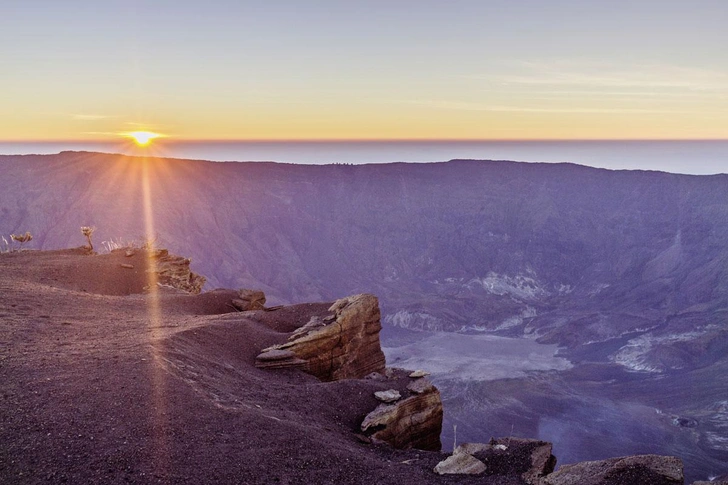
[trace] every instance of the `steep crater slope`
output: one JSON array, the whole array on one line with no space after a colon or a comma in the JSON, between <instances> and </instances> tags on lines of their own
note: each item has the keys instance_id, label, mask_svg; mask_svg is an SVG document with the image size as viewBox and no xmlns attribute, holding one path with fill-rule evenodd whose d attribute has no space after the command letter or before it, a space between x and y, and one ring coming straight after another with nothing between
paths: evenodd
<instances>
[{"instance_id":1,"label":"steep crater slope","mask_svg":"<svg viewBox=\"0 0 728 485\"><path fill-rule=\"evenodd\" d=\"M614 342L588 354L636 370L658 371L707 365L716 360L728 341L717 314L728 306L728 175L690 176L653 172L601 170L567 164L529 164L509 162L461 161L433 164L398 164L359 166L305 166L268 163L218 163L67 152L53 156L2 156L0 162L6 189L0 196L0 234L30 230L37 248L67 247L80 239L79 225L96 225L98 241L144 234L146 214L150 214L162 244L173 249L184 247L196 270L210 277L209 287L262 288L272 302L324 301L363 292L381 295L385 324L412 329L487 332L536 338L570 348L578 360L578 350L596 343ZM152 206L144 208L143 181L149 181ZM698 339L701 344L686 346L681 343Z\"/></svg>"}]
</instances>

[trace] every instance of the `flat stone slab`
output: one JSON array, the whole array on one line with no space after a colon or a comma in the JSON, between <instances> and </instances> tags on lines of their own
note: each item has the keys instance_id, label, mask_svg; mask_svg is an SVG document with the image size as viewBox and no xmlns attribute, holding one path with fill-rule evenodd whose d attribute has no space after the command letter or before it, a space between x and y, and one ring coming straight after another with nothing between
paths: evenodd
<instances>
[{"instance_id":1,"label":"flat stone slab","mask_svg":"<svg viewBox=\"0 0 728 485\"><path fill-rule=\"evenodd\" d=\"M430 375L430 373L426 371L422 370L416 370L412 372L409 375L410 378L419 378L424 377Z\"/></svg>"},{"instance_id":2,"label":"flat stone slab","mask_svg":"<svg viewBox=\"0 0 728 485\"><path fill-rule=\"evenodd\" d=\"M374 393L375 397L379 400L386 403L390 403L395 402L401 399L401 395L399 391L392 389L384 391L379 391Z\"/></svg>"}]
</instances>

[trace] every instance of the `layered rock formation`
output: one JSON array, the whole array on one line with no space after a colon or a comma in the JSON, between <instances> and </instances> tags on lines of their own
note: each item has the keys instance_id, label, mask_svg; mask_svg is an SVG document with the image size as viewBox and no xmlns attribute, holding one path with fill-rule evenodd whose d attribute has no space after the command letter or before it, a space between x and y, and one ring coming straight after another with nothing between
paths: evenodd
<instances>
[{"instance_id":1,"label":"layered rock formation","mask_svg":"<svg viewBox=\"0 0 728 485\"><path fill-rule=\"evenodd\" d=\"M147 271L154 271L157 275L159 283L183 290L193 294L199 294L206 281L205 277L192 272L190 268L191 259L178 256L171 255L167 249L151 250L148 255L152 266ZM127 251L122 249L117 251Z\"/></svg>"},{"instance_id":2,"label":"layered rock formation","mask_svg":"<svg viewBox=\"0 0 728 485\"><path fill-rule=\"evenodd\" d=\"M441 449L440 435L442 427L443 409L439 391L424 377L427 373L423 371L412 372L399 369L385 369L385 359L380 346L379 335L381 329L378 299L365 293L338 300L331 305L325 314L311 316L308 322L292 332L288 342L266 348L256 358L256 367L266 369L299 368L325 381L368 378L381 381L392 388L376 391L373 397L383 402L364 418L360 429L373 441L385 442L397 448L415 448L429 450Z\"/></svg>"},{"instance_id":3,"label":"layered rock formation","mask_svg":"<svg viewBox=\"0 0 728 485\"><path fill-rule=\"evenodd\" d=\"M379 307L377 298L372 295L362 294L337 300L329 309L329 315L315 316L291 335L288 342L264 349L256 360L256 367L268 368L298 367L324 381L331 381L350 378L362 378L374 372L383 372L385 367L385 358L380 346L379 335L381 328Z\"/></svg>"},{"instance_id":4,"label":"layered rock formation","mask_svg":"<svg viewBox=\"0 0 728 485\"><path fill-rule=\"evenodd\" d=\"M375 440L382 441L398 448L415 448L427 450L439 450L441 446L440 435L442 428L443 410L439 390L425 378L414 378L415 382L408 384L405 398L399 391L389 390L376 397L385 401L365 417L361 425L361 430ZM403 373L407 371L396 370L389 370L390 375L395 376L397 372Z\"/></svg>"}]
</instances>

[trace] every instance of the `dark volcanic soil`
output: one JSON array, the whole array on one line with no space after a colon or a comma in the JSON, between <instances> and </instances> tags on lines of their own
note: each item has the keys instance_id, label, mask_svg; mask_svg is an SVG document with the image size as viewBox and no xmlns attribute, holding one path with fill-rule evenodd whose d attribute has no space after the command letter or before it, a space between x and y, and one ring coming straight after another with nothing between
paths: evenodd
<instances>
[{"instance_id":1,"label":"dark volcanic soil","mask_svg":"<svg viewBox=\"0 0 728 485\"><path fill-rule=\"evenodd\" d=\"M378 404L372 392L389 388L391 383L373 380L351 380L323 383L300 371L265 371L254 368L254 359L261 348L284 340L292 329L307 322L310 312L322 311L322 304L303 304L270 312L234 313L227 303L233 293L224 289L192 297L169 289L134 295L148 284L143 271L119 270L119 262L109 255L87 255L79 250L42 252L28 251L0 255L0 483L337 483L395 484L420 483L523 483L517 478L501 476L483 477L438 477L432 470L443 454L413 450L401 451L360 441L355 433L363 417Z\"/></svg>"}]
</instances>

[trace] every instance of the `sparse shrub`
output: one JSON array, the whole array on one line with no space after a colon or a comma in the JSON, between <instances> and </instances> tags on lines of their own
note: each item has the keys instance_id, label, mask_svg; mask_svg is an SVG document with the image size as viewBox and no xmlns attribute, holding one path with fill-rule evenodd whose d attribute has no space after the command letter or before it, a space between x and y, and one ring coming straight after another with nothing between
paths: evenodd
<instances>
[{"instance_id":1,"label":"sparse shrub","mask_svg":"<svg viewBox=\"0 0 728 485\"><path fill-rule=\"evenodd\" d=\"M95 231L95 227L86 226L82 226L81 229L81 233L87 238L88 244L88 248L89 250L93 250L92 237L93 232Z\"/></svg>"},{"instance_id":2,"label":"sparse shrub","mask_svg":"<svg viewBox=\"0 0 728 485\"><path fill-rule=\"evenodd\" d=\"M110 252L121 249L130 249L153 250L156 248L158 236L150 237L141 236L132 240L126 240L120 237L101 242L107 252Z\"/></svg>"},{"instance_id":3,"label":"sparse shrub","mask_svg":"<svg viewBox=\"0 0 728 485\"><path fill-rule=\"evenodd\" d=\"M117 238L115 239L113 238L107 241L103 241L102 244L105 249L109 253L116 250L128 248L134 248L133 242L129 241L125 241L121 238Z\"/></svg>"},{"instance_id":4,"label":"sparse shrub","mask_svg":"<svg viewBox=\"0 0 728 485\"><path fill-rule=\"evenodd\" d=\"M27 233L19 235L13 234L10 235L11 239L20 243L20 247L22 250L22 245L27 242L28 242L33 239L33 238L30 232L25 232Z\"/></svg>"}]
</instances>

